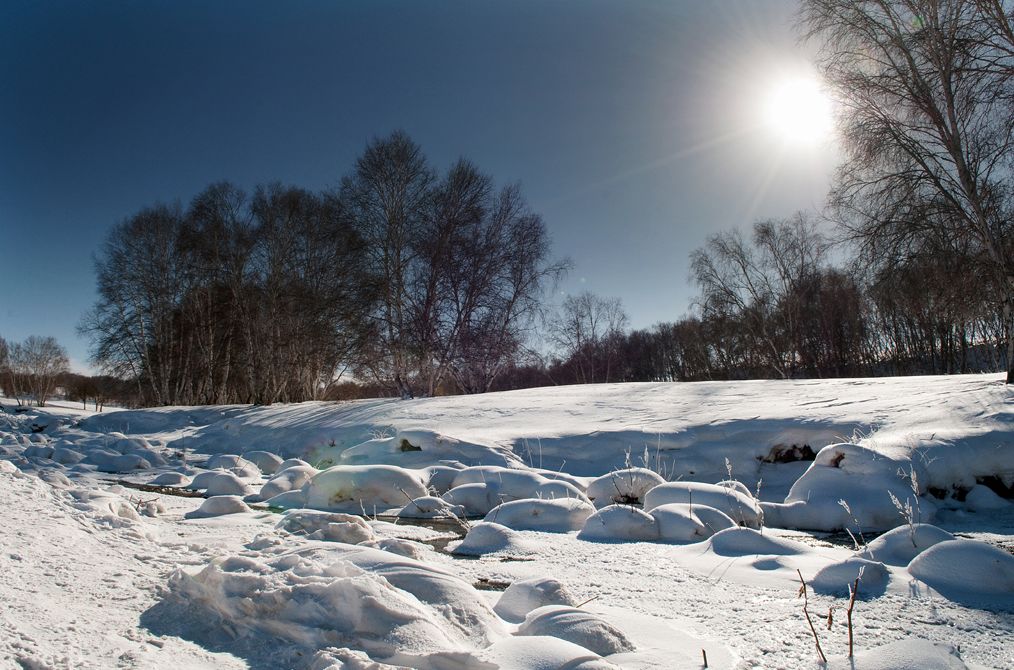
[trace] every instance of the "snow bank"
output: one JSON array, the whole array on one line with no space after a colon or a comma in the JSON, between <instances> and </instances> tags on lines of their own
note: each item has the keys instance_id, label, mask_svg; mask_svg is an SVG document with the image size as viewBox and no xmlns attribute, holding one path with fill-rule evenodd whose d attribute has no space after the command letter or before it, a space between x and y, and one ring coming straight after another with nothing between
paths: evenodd
<instances>
[{"instance_id":1,"label":"snow bank","mask_svg":"<svg viewBox=\"0 0 1014 670\"><path fill-rule=\"evenodd\" d=\"M647 492L644 498L644 509L649 511L664 504L679 503L708 506L719 510L740 524L752 528L758 528L762 525L763 514L756 500L751 496L724 486L695 482L669 482L655 487Z\"/></svg>"},{"instance_id":2,"label":"snow bank","mask_svg":"<svg viewBox=\"0 0 1014 670\"><path fill-rule=\"evenodd\" d=\"M618 470L594 479L587 487L587 497L599 508L612 504L643 504L645 495L650 489L665 483L664 479L654 471L644 468L629 468Z\"/></svg>"},{"instance_id":3,"label":"snow bank","mask_svg":"<svg viewBox=\"0 0 1014 670\"><path fill-rule=\"evenodd\" d=\"M540 499L517 500L498 505L487 514L484 521L494 522L516 530L531 530L560 533L581 529L586 521L596 510L590 503L576 499L561 498L544 500Z\"/></svg>"},{"instance_id":4,"label":"snow bank","mask_svg":"<svg viewBox=\"0 0 1014 670\"><path fill-rule=\"evenodd\" d=\"M500 668L514 670L619 670L618 666L609 663L593 652L583 647L554 637L540 636L510 637L500 641L478 654L478 661L493 664L486 666L475 664L474 668Z\"/></svg>"},{"instance_id":5,"label":"snow bank","mask_svg":"<svg viewBox=\"0 0 1014 670\"><path fill-rule=\"evenodd\" d=\"M784 505L770 504L764 506L768 524L780 527L830 531L848 529L854 531L879 531L892 529L907 521L891 496L901 504L911 506L918 522L932 522L937 507L924 497L914 492L911 477L914 471L917 482L925 481L910 462L893 458L861 445L843 443L828 446L821 450L813 463L791 488Z\"/></svg>"},{"instance_id":6,"label":"snow bank","mask_svg":"<svg viewBox=\"0 0 1014 670\"><path fill-rule=\"evenodd\" d=\"M611 505L597 511L587 519L577 538L584 540L608 542L627 541L657 541L659 537L659 525L653 516L635 507L620 505Z\"/></svg>"}]
</instances>

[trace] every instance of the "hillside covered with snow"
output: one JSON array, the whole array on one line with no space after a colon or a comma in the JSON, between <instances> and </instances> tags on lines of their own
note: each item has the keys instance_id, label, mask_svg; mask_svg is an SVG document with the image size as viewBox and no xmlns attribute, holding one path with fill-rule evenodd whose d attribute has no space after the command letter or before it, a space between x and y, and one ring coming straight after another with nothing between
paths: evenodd
<instances>
[{"instance_id":1,"label":"hillside covered with snow","mask_svg":"<svg viewBox=\"0 0 1014 670\"><path fill-rule=\"evenodd\" d=\"M25 667L128 667L483 668L699 668L706 652L710 667L816 667L815 646L797 598L801 573L832 667L846 663L845 609L851 587L858 585L856 667L1011 667L1014 655L1014 397L997 375L904 378L571 386L457 397L262 406L174 407L95 414L63 407L0 414L0 492L7 515L0 558L2 660Z\"/></svg>"}]
</instances>

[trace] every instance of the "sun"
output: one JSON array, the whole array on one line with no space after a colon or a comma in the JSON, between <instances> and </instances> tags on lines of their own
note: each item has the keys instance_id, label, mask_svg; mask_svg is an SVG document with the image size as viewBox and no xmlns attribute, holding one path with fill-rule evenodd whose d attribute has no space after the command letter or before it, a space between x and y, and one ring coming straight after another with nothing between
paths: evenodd
<instances>
[{"instance_id":1,"label":"sun","mask_svg":"<svg viewBox=\"0 0 1014 670\"><path fill-rule=\"evenodd\" d=\"M809 147L824 143L831 138L833 129L833 120L831 100L816 77L810 76L794 76L782 80L772 87L765 102L764 119L766 126L781 140L786 144Z\"/></svg>"}]
</instances>

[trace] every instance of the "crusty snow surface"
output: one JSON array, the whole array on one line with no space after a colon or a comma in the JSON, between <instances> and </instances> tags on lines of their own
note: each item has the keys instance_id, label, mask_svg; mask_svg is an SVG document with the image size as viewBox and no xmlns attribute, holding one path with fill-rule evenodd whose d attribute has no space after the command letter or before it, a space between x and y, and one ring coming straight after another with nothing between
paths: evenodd
<instances>
[{"instance_id":1,"label":"crusty snow surface","mask_svg":"<svg viewBox=\"0 0 1014 670\"><path fill-rule=\"evenodd\" d=\"M976 483L986 477L1014 484L1014 396L996 375L861 380L605 385L541 389L455 398L88 412L67 404L0 418L0 667L17 668L548 668L701 668L704 650L711 668L820 668L798 596L798 568L809 582L809 607L833 668L1014 668L1014 506ZM592 479L625 468L650 468L666 480L717 483L733 477L758 497L771 516L810 528L839 511L838 494L869 518L886 519L892 503L869 486L883 478L900 497L917 471L915 507L935 524L912 536L903 520L882 522L899 528L857 554L844 536L787 528L702 528L701 499L666 506L666 523L680 531L666 538L643 499L650 487L617 478L616 498L634 504L608 508ZM244 458L219 462L228 469L205 477L231 496L185 497L115 485L164 480L183 483L206 472L208 455L248 453L266 474ZM391 522L400 508L447 516L440 497L477 506L472 522ZM494 610L505 584L524 582L553 596L520 598L533 610L502 619ZM867 565L854 615L857 656L854 665L845 660L847 586L856 565ZM267 510L256 494L278 464L259 451L305 460L269 486L286 516ZM814 462L766 463L765 457L805 443L814 452L843 441ZM611 521L578 538L604 511ZM820 498L826 481L835 494Z\"/></svg>"}]
</instances>

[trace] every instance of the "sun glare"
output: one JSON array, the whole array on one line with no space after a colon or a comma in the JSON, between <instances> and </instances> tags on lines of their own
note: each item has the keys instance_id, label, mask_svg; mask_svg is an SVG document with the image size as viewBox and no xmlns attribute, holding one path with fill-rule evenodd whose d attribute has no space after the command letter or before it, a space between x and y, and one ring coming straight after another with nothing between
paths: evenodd
<instances>
[{"instance_id":1,"label":"sun glare","mask_svg":"<svg viewBox=\"0 0 1014 670\"><path fill-rule=\"evenodd\" d=\"M764 114L766 125L786 144L809 146L821 144L831 137L833 125L831 101L818 80L813 77L796 76L782 81L773 87L767 99Z\"/></svg>"}]
</instances>

